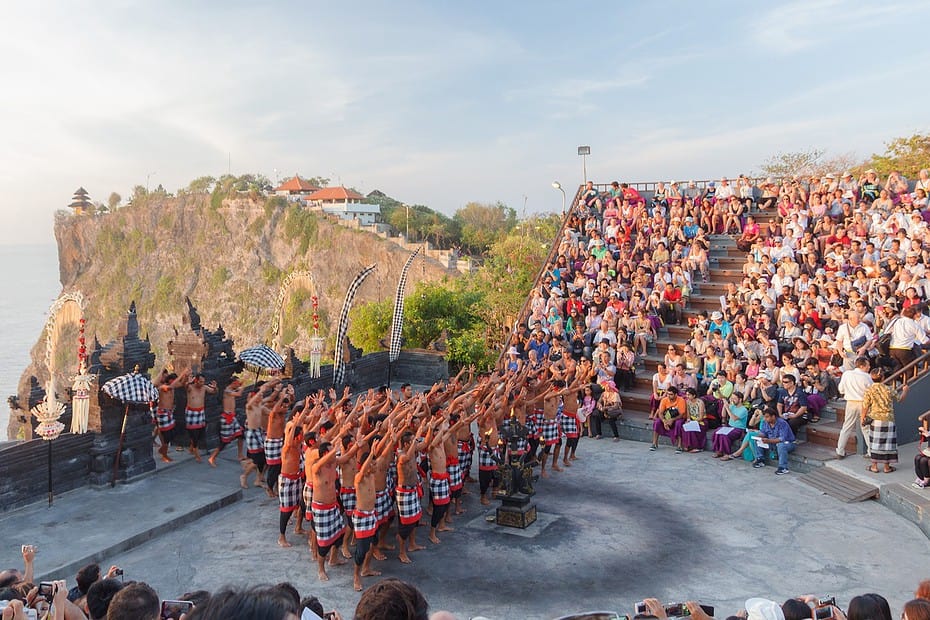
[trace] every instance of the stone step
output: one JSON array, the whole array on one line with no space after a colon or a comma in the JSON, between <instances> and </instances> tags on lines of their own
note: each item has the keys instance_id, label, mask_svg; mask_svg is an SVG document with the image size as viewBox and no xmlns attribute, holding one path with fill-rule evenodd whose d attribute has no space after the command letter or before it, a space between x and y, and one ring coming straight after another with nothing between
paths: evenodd
<instances>
[{"instance_id":1,"label":"stone step","mask_svg":"<svg viewBox=\"0 0 930 620\"><path fill-rule=\"evenodd\" d=\"M842 426L842 421L824 422L823 419L820 423L805 425L799 434L803 434L806 441L827 447L836 448ZM855 454L856 450L856 441L854 436L847 443L845 450L847 454Z\"/></svg>"}]
</instances>

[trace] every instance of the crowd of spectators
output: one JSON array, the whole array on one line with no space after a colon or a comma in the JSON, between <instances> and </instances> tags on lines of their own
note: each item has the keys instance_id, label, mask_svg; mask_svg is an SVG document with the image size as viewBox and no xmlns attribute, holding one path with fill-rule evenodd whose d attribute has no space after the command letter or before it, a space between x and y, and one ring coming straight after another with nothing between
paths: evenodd
<instances>
[{"instance_id":1,"label":"crowd of spectators","mask_svg":"<svg viewBox=\"0 0 930 620\"><path fill-rule=\"evenodd\" d=\"M11 569L0 571L0 616L4 620L84 620L159 620L166 618L193 620L342 620L342 613L334 610L327 611L315 596L304 596L290 583L248 588L227 587L213 593L201 590L181 594L176 600L163 600L153 588L141 581L122 581L122 570L113 565L105 575L98 564L87 565L76 574L74 587L69 590L64 580L33 585L35 550L26 546L24 552L25 570ZM876 593L853 597L845 611L834 601L807 596L788 599L782 606L768 599L754 598L747 600L743 609L724 617L731 620L893 620L888 601ZM355 620L456 620L456 616L448 611L431 612L426 598L414 585L388 577L376 583L362 593L352 616ZM635 620L659 620L689 616L695 620L713 620L715 611L695 601L666 606L652 597L633 605ZM919 583L914 599L903 605L902 620L930 620L930 579ZM563 617L558 620L617 620L621 615L589 612ZM489 620L475 615L472 620Z\"/></svg>"},{"instance_id":2,"label":"crowd of spectators","mask_svg":"<svg viewBox=\"0 0 930 620\"><path fill-rule=\"evenodd\" d=\"M553 261L546 265L540 284L532 291L527 317L508 344L518 362L538 368L565 355L590 360L600 385L611 380L623 390L632 390L663 324L682 323L697 281L709 280L711 236L730 233L745 257L738 276L719 297L719 308L687 314L690 336L683 345L657 351L658 370L652 377L651 413L657 435L668 435L678 450L702 451L709 431L723 425L740 430L722 439L714 435L714 457L730 460L741 455L759 465L767 446L779 451L779 473L787 473L785 452L793 449L797 432L805 424L818 422L828 401L844 395L852 406L836 449L838 458L845 458L847 440L856 435L872 458L872 471L895 471L897 440L892 403L902 392L872 386L917 358L930 342L930 318L927 314L930 255L930 174L924 169L913 183L895 171L882 181L873 169L856 176L851 174L755 181L744 176L705 184L658 183L651 198L618 181L602 192L589 182L570 212ZM760 439L741 444L754 409L772 409L785 424L770 428L760 414ZM915 488L930 485L930 471L918 472ZM867 381L858 375L842 380L864 360Z\"/></svg>"},{"instance_id":3,"label":"crowd of spectators","mask_svg":"<svg viewBox=\"0 0 930 620\"><path fill-rule=\"evenodd\" d=\"M164 599L151 586L141 581L124 581L122 570L114 565L103 575L98 564L90 564L80 569L70 590L65 580L34 583L35 547L23 546L24 570L10 569L0 571L0 619L7 620L159 620L166 618L194 620L343 620L343 615L337 610L327 610L315 596L302 596L292 583L247 588L227 587L215 592L199 590L184 593L174 598ZM455 616L445 611L430 612L427 600L415 586L389 577L376 583L363 592L351 618L358 620L456 620Z\"/></svg>"}]
</instances>

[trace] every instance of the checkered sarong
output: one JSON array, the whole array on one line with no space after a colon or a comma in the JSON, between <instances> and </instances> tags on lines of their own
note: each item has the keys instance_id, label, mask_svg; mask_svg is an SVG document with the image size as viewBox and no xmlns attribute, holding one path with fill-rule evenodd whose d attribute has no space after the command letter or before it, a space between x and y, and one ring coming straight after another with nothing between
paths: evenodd
<instances>
[{"instance_id":1,"label":"checkered sarong","mask_svg":"<svg viewBox=\"0 0 930 620\"><path fill-rule=\"evenodd\" d=\"M155 417L157 426L158 426L159 430L166 431L171 430L175 428L175 421L173 411L162 408L157 408Z\"/></svg>"},{"instance_id":2,"label":"checkered sarong","mask_svg":"<svg viewBox=\"0 0 930 620\"><path fill-rule=\"evenodd\" d=\"M561 419L561 429L563 434L568 438L578 438L578 421L575 412L571 412L564 410Z\"/></svg>"},{"instance_id":3,"label":"checkered sarong","mask_svg":"<svg viewBox=\"0 0 930 620\"><path fill-rule=\"evenodd\" d=\"M495 457L498 455L497 447L493 448L489 446L483 445L479 447L478 456L478 462L479 470L484 471L495 471L498 467Z\"/></svg>"},{"instance_id":4,"label":"checkered sarong","mask_svg":"<svg viewBox=\"0 0 930 620\"><path fill-rule=\"evenodd\" d=\"M377 520L379 525L386 523L393 517L394 513L393 497L386 489L376 492L376 498L375 511L377 516Z\"/></svg>"},{"instance_id":5,"label":"checkered sarong","mask_svg":"<svg viewBox=\"0 0 930 620\"><path fill-rule=\"evenodd\" d=\"M543 420L541 428L541 437L545 445L554 445L559 442L560 433L559 424L557 420L548 418Z\"/></svg>"},{"instance_id":6,"label":"checkered sarong","mask_svg":"<svg viewBox=\"0 0 930 620\"><path fill-rule=\"evenodd\" d=\"M205 412L204 407L197 408L187 407L186 412L186 429L198 429L206 427Z\"/></svg>"},{"instance_id":7,"label":"checkered sarong","mask_svg":"<svg viewBox=\"0 0 930 620\"><path fill-rule=\"evenodd\" d=\"M443 473L431 472L429 484L433 505L444 505L450 503L450 486L449 479L450 477L448 473Z\"/></svg>"},{"instance_id":8,"label":"checkered sarong","mask_svg":"<svg viewBox=\"0 0 930 620\"><path fill-rule=\"evenodd\" d=\"M530 414L526 416L527 438L541 438L541 429L544 417L543 416L543 410L539 409L534 409Z\"/></svg>"},{"instance_id":9,"label":"checkered sarong","mask_svg":"<svg viewBox=\"0 0 930 620\"><path fill-rule=\"evenodd\" d=\"M264 448L267 465L276 465L281 464L281 459L284 440L283 438L268 438L266 437L264 441Z\"/></svg>"},{"instance_id":10,"label":"checkered sarong","mask_svg":"<svg viewBox=\"0 0 930 620\"><path fill-rule=\"evenodd\" d=\"M235 439L243 436L243 431L241 426L236 417L235 412L222 412L220 420L220 438L223 443L230 443Z\"/></svg>"},{"instance_id":11,"label":"checkered sarong","mask_svg":"<svg viewBox=\"0 0 930 620\"><path fill-rule=\"evenodd\" d=\"M316 502L312 502L311 507L313 518L313 527L317 537L317 542L319 546L324 547L334 544L344 532L346 528L342 512L340 510L338 503L334 503L326 505Z\"/></svg>"},{"instance_id":12,"label":"checkered sarong","mask_svg":"<svg viewBox=\"0 0 930 620\"><path fill-rule=\"evenodd\" d=\"M354 487L348 487L344 486L340 488L339 495L341 505L346 515L351 515L355 510L357 503L356 491Z\"/></svg>"},{"instance_id":13,"label":"checkered sarong","mask_svg":"<svg viewBox=\"0 0 930 620\"><path fill-rule=\"evenodd\" d=\"M366 511L357 509L352 511L351 516L356 539L362 539L371 537L376 534L379 524L379 520L375 510L370 510Z\"/></svg>"},{"instance_id":14,"label":"checkered sarong","mask_svg":"<svg viewBox=\"0 0 930 620\"><path fill-rule=\"evenodd\" d=\"M313 499L313 488L312 483L304 483L302 491L302 495L304 502L305 507L307 506L311 506Z\"/></svg>"},{"instance_id":15,"label":"checkered sarong","mask_svg":"<svg viewBox=\"0 0 930 620\"><path fill-rule=\"evenodd\" d=\"M897 462L897 439L896 426L894 421L885 421L873 420L870 426L868 436L870 453L874 460L891 463L892 462Z\"/></svg>"},{"instance_id":16,"label":"checkered sarong","mask_svg":"<svg viewBox=\"0 0 930 620\"><path fill-rule=\"evenodd\" d=\"M281 512L293 512L298 506L300 502L301 496L302 485L300 477L296 474L286 474L282 473L279 477L278 484L278 490L280 509Z\"/></svg>"},{"instance_id":17,"label":"checkered sarong","mask_svg":"<svg viewBox=\"0 0 930 620\"><path fill-rule=\"evenodd\" d=\"M420 498L420 493L416 487L397 487L396 494L397 506L400 523L406 525L419 523L422 512L422 508Z\"/></svg>"},{"instance_id":18,"label":"checkered sarong","mask_svg":"<svg viewBox=\"0 0 930 620\"><path fill-rule=\"evenodd\" d=\"M457 447L459 461L463 477L470 475L472 462L473 462L474 446L471 436L470 435L468 440L458 440Z\"/></svg>"},{"instance_id":19,"label":"checkered sarong","mask_svg":"<svg viewBox=\"0 0 930 620\"><path fill-rule=\"evenodd\" d=\"M463 478L460 464L457 457L447 457L446 464L446 468L449 475L449 484L451 492L459 490L463 487Z\"/></svg>"},{"instance_id":20,"label":"checkered sarong","mask_svg":"<svg viewBox=\"0 0 930 620\"><path fill-rule=\"evenodd\" d=\"M264 451L264 432L260 429L245 429L245 441L247 453L252 454L259 453Z\"/></svg>"}]
</instances>

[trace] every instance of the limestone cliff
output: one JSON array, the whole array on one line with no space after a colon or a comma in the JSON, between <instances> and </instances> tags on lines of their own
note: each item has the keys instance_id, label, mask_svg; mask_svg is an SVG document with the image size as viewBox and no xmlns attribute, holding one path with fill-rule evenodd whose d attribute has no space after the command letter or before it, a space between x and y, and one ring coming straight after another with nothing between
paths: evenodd
<instances>
[{"instance_id":1,"label":"limestone cliff","mask_svg":"<svg viewBox=\"0 0 930 620\"><path fill-rule=\"evenodd\" d=\"M281 284L291 270L302 269L311 272L319 300L320 331L325 340L324 359L332 357L336 324L348 284L363 267L376 262L378 268L359 290L356 303L393 298L400 271L410 252L397 243L339 223L333 218L278 199L211 200L211 195L189 195L148 201L99 217L59 215L55 223L63 291L81 290L88 302L86 313L88 342L96 335L102 343L112 339L130 301L136 302L141 333L147 333L161 364L168 340L174 336L187 309L183 299L189 296L200 312L203 324L212 329L221 325L239 349L270 340L275 301ZM293 347L299 358L309 355L308 339L312 332L310 291L297 289L286 297L281 344ZM408 277L408 293L418 281L455 277L437 258L418 258ZM20 401L27 402L31 376L46 381L42 360L46 350L43 338L33 350L34 365L27 369L19 386Z\"/></svg>"}]
</instances>

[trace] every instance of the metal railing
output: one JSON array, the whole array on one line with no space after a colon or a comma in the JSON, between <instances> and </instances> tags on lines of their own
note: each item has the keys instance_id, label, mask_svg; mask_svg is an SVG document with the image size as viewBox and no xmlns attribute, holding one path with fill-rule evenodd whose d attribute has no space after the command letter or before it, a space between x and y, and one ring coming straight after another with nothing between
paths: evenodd
<instances>
[{"instance_id":1,"label":"metal railing","mask_svg":"<svg viewBox=\"0 0 930 620\"><path fill-rule=\"evenodd\" d=\"M584 185L580 185L575 195L570 203L566 203L566 212L562 214L562 220L553 240L546 259L540 267L534 280L531 291L539 286L544 277L546 266L556 261L560 243L573 208L578 202L584 189ZM518 330L519 326L523 324L528 317L531 298L528 290L527 297L518 313L510 332L502 346L497 362L496 367L500 368L508 347L511 338Z\"/></svg>"},{"instance_id":2,"label":"metal railing","mask_svg":"<svg viewBox=\"0 0 930 620\"><path fill-rule=\"evenodd\" d=\"M666 188L670 187L669 181L650 181L648 182L624 182L630 187L640 192L654 192L657 186L660 182L665 184ZM706 179L702 180L694 180L696 189L704 190L710 182L720 183L720 179ZM746 177L752 184L754 190L758 190L760 182L764 181L767 177ZM608 191L613 187L608 183L594 184L594 188L603 193ZM739 177L726 177L730 183L730 185L735 191L738 187L737 182ZM691 180L686 181L678 181L679 189L683 192L688 189L688 185Z\"/></svg>"}]
</instances>

